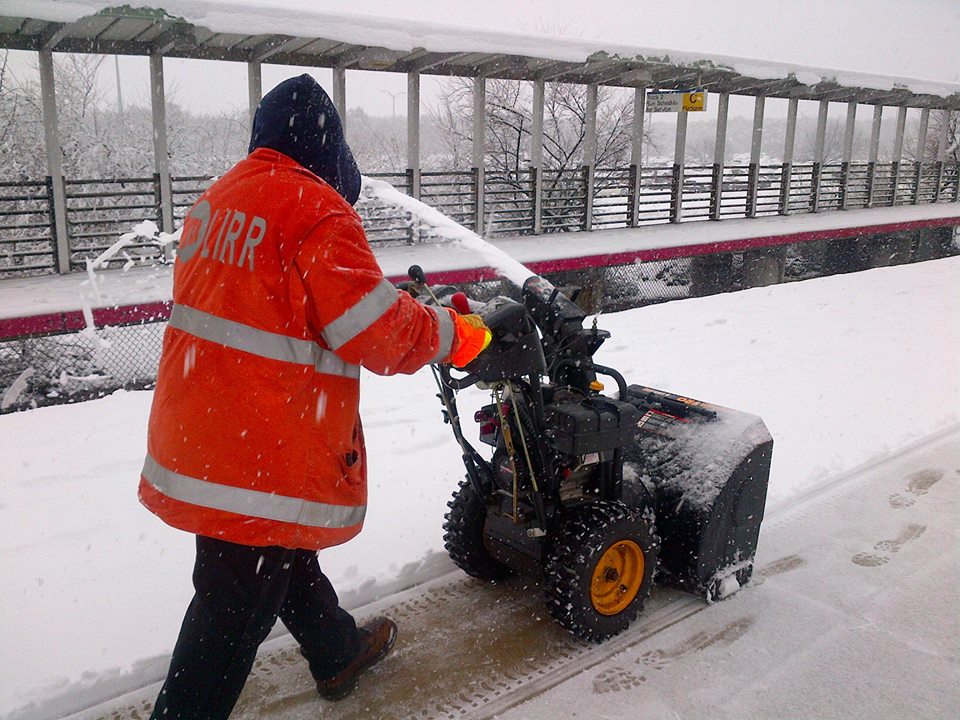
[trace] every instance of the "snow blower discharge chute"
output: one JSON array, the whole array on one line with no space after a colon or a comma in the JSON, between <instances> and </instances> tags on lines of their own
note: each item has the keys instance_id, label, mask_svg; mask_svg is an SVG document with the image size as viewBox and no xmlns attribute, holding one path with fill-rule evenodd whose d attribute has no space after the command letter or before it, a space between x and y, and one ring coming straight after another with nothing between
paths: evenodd
<instances>
[{"instance_id":1,"label":"snow blower discharge chute","mask_svg":"<svg viewBox=\"0 0 960 720\"><path fill-rule=\"evenodd\" d=\"M595 327L584 328L585 312L549 282L534 275L523 284L520 303L501 296L481 304L446 286L429 289L420 267L412 266L406 289L424 299L479 313L494 335L489 348L460 372L444 365L433 366L444 414L462 451L467 476L455 492L444 522L445 546L453 561L470 576L493 581L519 572L540 582L551 617L578 638L599 642L624 630L642 608L655 579L715 601L736 591L750 579L764 509L773 442L759 417L647 387L628 384L618 370L594 363L593 356L610 334ZM491 392L491 401L475 413L480 441L493 449L487 460L463 434L456 398L458 391L476 385ZM612 379L617 391L606 395L600 377Z\"/></svg>"}]
</instances>

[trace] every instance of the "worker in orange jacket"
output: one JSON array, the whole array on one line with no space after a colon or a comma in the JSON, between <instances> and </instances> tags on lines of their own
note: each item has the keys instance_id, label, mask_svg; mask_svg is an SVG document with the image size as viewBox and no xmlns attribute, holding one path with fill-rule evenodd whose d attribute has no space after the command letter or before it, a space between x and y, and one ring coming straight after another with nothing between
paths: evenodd
<instances>
[{"instance_id":1,"label":"worker in orange jacket","mask_svg":"<svg viewBox=\"0 0 960 720\"><path fill-rule=\"evenodd\" d=\"M339 700L352 690L360 673L388 653L396 637L396 624L380 617L359 629L318 566L317 551L349 540L361 531L366 505L366 458L358 407L360 367L382 375L413 372L428 363L468 364L487 344L491 334L476 317L466 318L449 309L425 306L384 279L353 206L360 193L360 175L344 137L341 120L330 98L308 74L282 82L262 99L254 119L250 153L201 195L184 220L174 271L174 303L165 337L149 424L148 449L138 489L141 502L169 525L196 534L195 594L184 619L167 678L154 707L152 718L228 718L253 664L257 648L279 617L300 645L322 697Z\"/></svg>"}]
</instances>

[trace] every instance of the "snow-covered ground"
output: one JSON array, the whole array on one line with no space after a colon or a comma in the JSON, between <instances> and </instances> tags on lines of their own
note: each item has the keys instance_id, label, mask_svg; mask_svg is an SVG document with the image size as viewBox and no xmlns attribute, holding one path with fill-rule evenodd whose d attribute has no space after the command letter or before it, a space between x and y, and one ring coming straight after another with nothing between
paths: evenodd
<instances>
[{"instance_id":1,"label":"snow-covered ground","mask_svg":"<svg viewBox=\"0 0 960 720\"><path fill-rule=\"evenodd\" d=\"M956 717L960 701L960 669L958 663L960 628L960 563L957 552L960 535L960 432L919 449L854 473L803 502L766 515L754 583L730 599L707 608L588 667L581 666L568 680L550 684L543 693L496 716L503 720L545 720L551 718L685 720L875 720L880 719L943 720Z\"/></svg>"},{"instance_id":2,"label":"snow-covered ground","mask_svg":"<svg viewBox=\"0 0 960 720\"><path fill-rule=\"evenodd\" d=\"M767 513L787 513L792 503L860 466L892 457L903 447L960 424L960 257L665 304L601 317L599 325L613 332L597 361L620 369L631 380L761 415L775 440ZM0 569L6 591L0 597L0 717L36 719L54 717L161 678L191 591L192 537L166 527L138 505L135 495L151 393L119 393L98 401L0 416ZM352 608L450 568L443 560L440 525L448 496L462 472L458 450L440 416L429 372L406 378L364 377L362 408L370 453L371 498L366 530L355 542L321 553L321 564ZM624 685L634 708L645 698L650 717L735 716L735 712L708 713L710 697L684 701L683 692L708 674L715 701L742 710L741 717L762 715L763 702L737 705L721 688L744 687L738 680L775 655L784 671L770 683L788 683L792 674L826 663L838 668L850 658L818 655L816 645L789 641L777 633L804 634L804 616L814 598L763 592L768 584L721 605L722 614L754 613L769 631L759 635L751 669L714 662L727 646L724 641L685 645L680 628L666 639L683 649L684 662L647 664L642 654L621 658L618 665L595 668L509 715L528 718L563 717L584 684ZM856 605L865 586L845 546L825 543L819 552L848 554L827 565L844 604ZM911 614L902 631L915 636L916 653L950 657L950 650L931 646L923 614ZM879 673L898 689L906 656L882 664L868 645L863 673ZM842 537L854 505L822 515L823 534ZM945 604L921 603L924 613L941 620L958 613L956 587ZM957 562L955 540L928 545L930 563ZM912 540L893 531L883 548L862 547L865 553L891 552ZM814 703L783 715L826 717L824 706ZM708 640L720 632L699 614L697 630ZM790 554L794 535L777 534L778 553ZM880 501L892 509L892 496L865 498L866 513ZM862 698L840 697L833 716ZM644 695L654 683L636 679L655 673L660 692ZM957 676L956 645L946 666ZM619 699L608 716L623 716ZM580 716L597 717L584 707Z\"/></svg>"}]
</instances>

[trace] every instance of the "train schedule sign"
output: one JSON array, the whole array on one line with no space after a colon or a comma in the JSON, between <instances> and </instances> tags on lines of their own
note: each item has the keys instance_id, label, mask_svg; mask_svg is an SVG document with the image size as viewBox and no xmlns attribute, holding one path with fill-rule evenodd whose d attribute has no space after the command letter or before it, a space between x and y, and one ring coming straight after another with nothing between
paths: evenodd
<instances>
[{"instance_id":1,"label":"train schedule sign","mask_svg":"<svg viewBox=\"0 0 960 720\"><path fill-rule=\"evenodd\" d=\"M646 112L696 112L705 111L707 100L707 92L703 90L658 91L652 90L646 94Z\"/></svg>"}]
</instances>

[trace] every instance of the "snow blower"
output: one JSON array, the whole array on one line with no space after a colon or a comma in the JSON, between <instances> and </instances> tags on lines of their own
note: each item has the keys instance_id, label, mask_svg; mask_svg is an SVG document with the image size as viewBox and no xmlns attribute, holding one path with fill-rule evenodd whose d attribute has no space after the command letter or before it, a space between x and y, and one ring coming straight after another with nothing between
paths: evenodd
<instances>
[{"instance_id":1,"label":"snow blower","mask_svg":"<svg viewBox=\"0 0 960 720\"><path fill-rule=\"evenodd\" d=\"M594 363L593 356L610 334L596 326L584 328L585 312L568 296L540 277L532 276L523 284L520 303L501 296L483 304L468 299L449 285L428 292L421 268L413 266L408 290L422 299L480 313L494 335L490 347L460 373L446 365L433 366L445 418L463 452L466 476L452 497L444 522L445 546L451 558L465 573L486 580L499 580L517 572L540 582L550 614L558 623L579 638L598 642L625 630L642 608L656 578L714 601L733 593L749 580L763 514L773 442L760 418L648 387L627 384L620 371ZM474 385L491 392L491 402L475 413L480 442L493 448L488 460L463 436L456 393ZM612 379L617 393L605 394L600 377Z\"/></svg>"}]
</instances>

